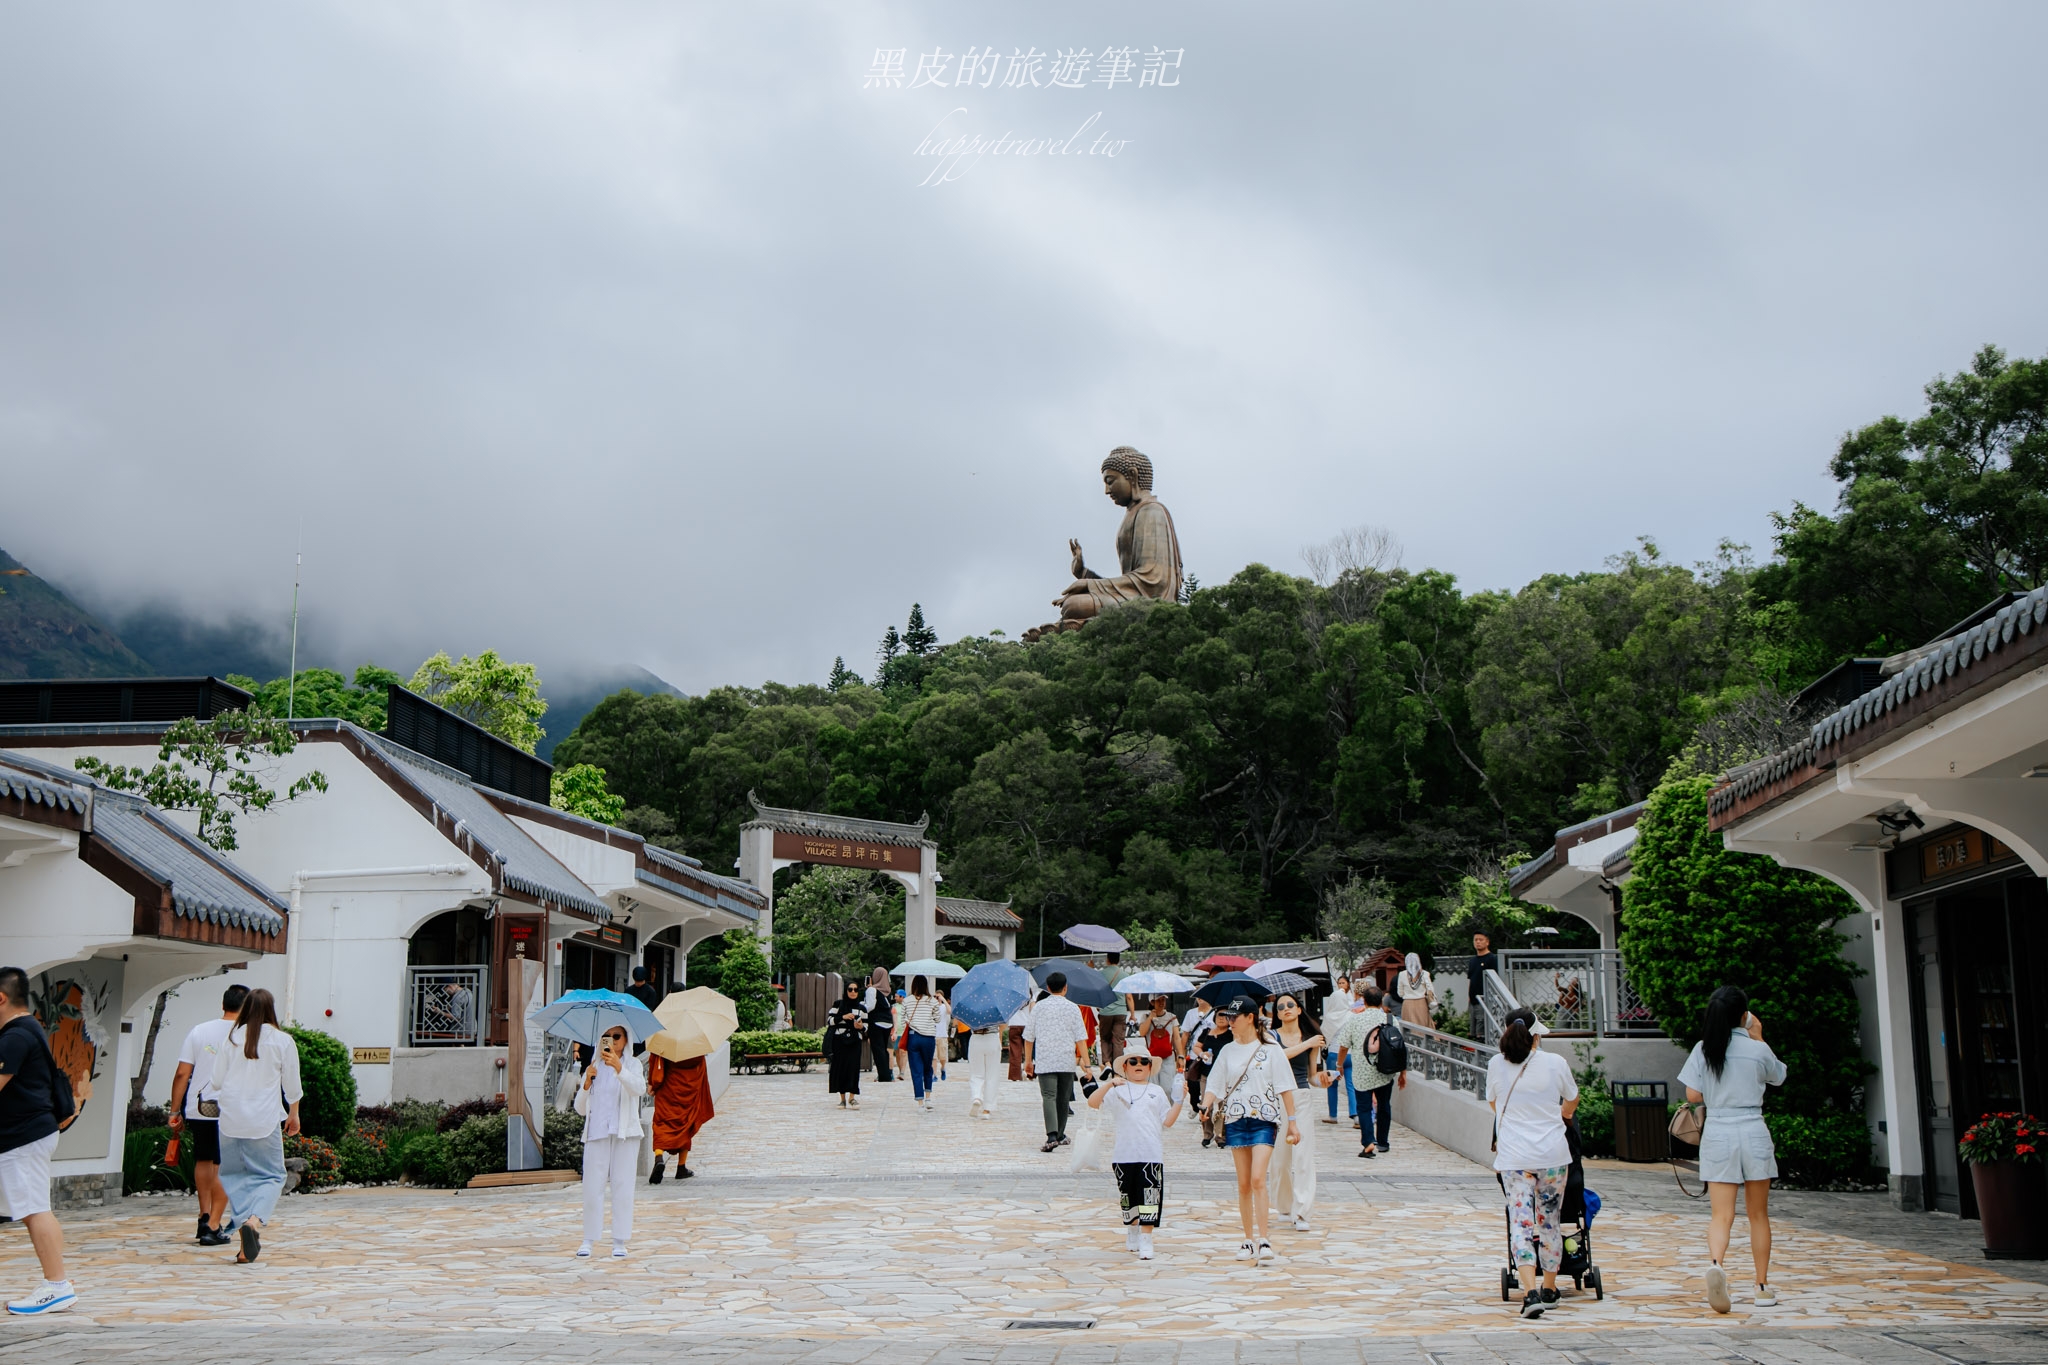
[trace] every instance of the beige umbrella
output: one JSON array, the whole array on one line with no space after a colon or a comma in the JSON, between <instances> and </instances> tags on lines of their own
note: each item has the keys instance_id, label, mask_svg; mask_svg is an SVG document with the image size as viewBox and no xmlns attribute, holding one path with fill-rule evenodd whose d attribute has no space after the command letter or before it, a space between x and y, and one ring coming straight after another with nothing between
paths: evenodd
<instances>
[{"instance_id":1,"label":"beige umbrella","mask_svg":"<svg viewBox=\"0 0 2048 1365\"><path fill-rule=\"evenodd\" d=\"M722 1045L739 1028L734 1001L707 987L697 987L668 995L654 1012L663 1029L647 1040L647 1050L668 1060L681 1061L708 1055Z\"/></svg>"}]
</instances>

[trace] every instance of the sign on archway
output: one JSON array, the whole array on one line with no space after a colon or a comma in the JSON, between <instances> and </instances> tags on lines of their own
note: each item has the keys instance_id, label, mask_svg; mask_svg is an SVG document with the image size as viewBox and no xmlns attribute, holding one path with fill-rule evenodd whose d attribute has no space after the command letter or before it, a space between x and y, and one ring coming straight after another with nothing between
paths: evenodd
<instances>
[{"instance_id":1,"label":"sign on archway","mask_svg":"<svg viewBox=\"0 0 2048 1365\"><path fill-rule=\"evenodd\" d=\"M757 922L757 933L766 943L773 940L773 874L781 868L803 863L858 867L882 873L901 882L906 888L905 957L911 959L935 955L938 939L937 844L925 837L928 816L911 825L769 807L749 792L756 817L741 826L740 876L768 897L768 905Z\"/></svg>"}]
</instances>

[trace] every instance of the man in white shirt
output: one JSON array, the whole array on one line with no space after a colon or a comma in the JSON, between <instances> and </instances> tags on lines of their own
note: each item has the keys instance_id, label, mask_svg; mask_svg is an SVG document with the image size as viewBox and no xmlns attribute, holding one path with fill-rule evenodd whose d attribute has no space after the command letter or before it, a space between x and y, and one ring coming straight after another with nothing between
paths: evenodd
<instances>
[{"instance_id":1,"label":"man in white shirt","mask_svg":"<svg viewBox=\"0 0 2048 1365\"><path fill-rule=\"evenodd\" d=\"M201 1104L214 1104L218 1097L206 1090L206 1079L212 1075L215 1054L226 1039L248 993L248 987L238 984L229 986L222 996L223 1017L198 1024L187 1034L179 1054L171 1090L170 1127L191 1146L195 1157L194 1182L200 1205L196 1239L201 1245L225 1245L228 1241L228 1198L219 1176L220 1148L216 1104L214 1118L202 1114Z\"/></svg>"},{"instance_id":2,"label":"man in white shirt","mask_svg":"<svg viewBox=\"0 0 2048 1365\"><path fill-rule=\"evenodd\" d=\"M1025 1065L1027 1078L1036 1075L1040 1088L1048 1139L1040 1150L1049 1153L1069 1142L1065 1129L1073 1106L1076 1076L1087 1061L1086 1027L1079 1008L1065 997L1068 983L1064 973L1052 972L1044 982L1050 994L1034 1006L1024 1032L1026 1046Z\"/></svg>"}]
</instances>

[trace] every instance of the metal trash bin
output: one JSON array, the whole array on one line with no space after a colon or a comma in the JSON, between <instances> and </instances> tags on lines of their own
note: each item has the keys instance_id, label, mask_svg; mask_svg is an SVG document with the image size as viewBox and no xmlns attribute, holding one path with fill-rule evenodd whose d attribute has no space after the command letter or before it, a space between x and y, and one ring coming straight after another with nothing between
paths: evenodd
<instances>
[{"instance_id":1,"label":"metal trash bin","mask_svg":"<svg viewBox=\"0 0 2048 1365\"><path fill-rule=\"evenodd\" d=\"M1659 1162L1668 1159L1669 1151L1668 1083L1655 1081L1612 1081L1610 1087L1613 1110L1615 1151L1620 1160L1632 1162Z\"/></svg>"}]
</instances>

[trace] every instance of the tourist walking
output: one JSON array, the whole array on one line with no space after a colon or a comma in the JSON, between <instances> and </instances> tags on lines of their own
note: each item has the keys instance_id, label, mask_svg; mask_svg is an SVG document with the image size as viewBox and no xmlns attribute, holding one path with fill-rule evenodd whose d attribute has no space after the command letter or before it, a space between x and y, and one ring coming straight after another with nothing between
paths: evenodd
<instances>
[{"instance_id":1,"label":"tourist walking","mask_svg":"<svg viewBox=\"0 0 2048 1365\"><path fill-rule=\"evenodd\" d=\"M867 1019L868 1050L876 1073L877 1083L893 1080L890 1063L896 1021L894 1007L894 989L887 970L878 966L872 972L864 998L864 1009Z\"/></svg>"},{"instance_id":2,"label":"tourist walking","mask_svg":"<svg viewBox=\"0 0 2048 1365\"><path fill-rule=\"evenodd\" d=\"M1004 1075L1003 1025L998 1024L972 1030L967 1039L968 1050L966 1058L969 1080L969 1115L988 1120L993 1119Z\"/></svg>"},{"instance_id":3,"label":"tourist walking","mask_svg":"<svg viewBox=\"0 0 2048 1365\"><path fill-rule=\"evenodd\" d=\"M41 1269L42 1283L26 1296L5 1303L10 1315L39 1315L67 1311L77 1297L65 1270L63 1231L51 1208L50 1164L61 1132L75 1117L79 1100L90 1097L71 1094L69 1078L61 1075L43 1028L30 1009L28 978L23 968L0 966L0 1193L8 1217L24 1226Z\"/></svg>"},{"instance_id":4,"label":"tourist walking","mask_svg":"<svg viewBox=\"0 0 2048 1365\"><path fill-rule=\"evenodd\" d=\"M217 1054L233 1026L250 988L236 983L223 992L221 1017L201 1022L189 1031L181 1047L172 1083L169 1124L177 1138L190 1145L194 1158L194 1185L200 1206L195 1240L202 1245L227 1244L228 1201L219 1176L220 1151L218 1097L207 1090Z\"/></svg>"},{"instance_id":5,"label":"tourist walking","mask_svg":"<svg viewBox=\"0 0 2048 1365\"><path fill-rule=\"evenodd\" d=\"M1409 952L1405 958L1403 971L1396 976L1396 992L1401 1000L1400 1015L1403 1022L1433 1028L1436 993L1432 976L1424 967L1418 953Z\"/></svg>"},{"instance_id":6,"label":"tourist walking","mask_svg":"<svg viewBox=\"0 0 2048 1365\"><path fill-rule=\"evenodd\" d=\"M1046 978L1046 992L1033 1007L1025 1029L1026 1075L1038 1079L1047 1136L1041 1152L1049 1153L1070 1142L1065 1129L1072 1111L1076 1077L1088 1061L1088 1037L1079 1007L1066 998L1068 983L1064 973L1055 971Z\"/></svg>"},{"instance_id":7,"label":"tourist walking","mask_svg":"<svg viewBox=\"0 0 2048 1365\"><path fill-rule=\"evenodd\" d=\"M1778 1298L1768 1282L1772 1240L1768 1208L1770 1183L1778 1174L1773 1141L1761 1111L1766 1088L1784 1083L1788 1069L1763 1040L1763 1024L1750 1010L1746 993L1733 985L1720 987L1708 1000L1701 1037L1678 1076L1689 1102L1706 1104L1706 1117L1699 1144L1699 1172L1710 1193L1709 1264L1706 1276L1707 1298L1715 1313L1728 1313L1731 1306L1724 1263L1730 1241L1738 1192L1743 1196L1748 1217L1757 1307L1775 1307Z\"/></svg>"},{"instance_id":8,"label":"tourist walking","mask_svg":"<svg viewBox=\"0 0 2048 1365\"><path fill-rule=\"evenodd\" d=\"M1199 1109L1205 1106L1216 1057L1230 1040L1232 1024L1231 1018L1212 1007L1202 1017L1198 1029L1188 1041L1188 1068L1191 1102ZM1204 1125L1203 1147L1207 1147L1222 1140L1211 1125Z\"/></svg>"},{"instance_id":9,"label":"tourist walking","mask_svg":"<svg viewBox=\"0 0 2048 1365\"><path fill-rule=\"evenodd\" d=\"M1290 1065L1297 1093L1297 1110L1308 1103L1313 1087L1329 1086L1331 1077L1322 1064L1325 1039L1313 1020L1308 1017L1299 996L1285 992L1274 1003L1279 1024L1274 1034ZM1275 1148L1269 1178L1272 1207L1282 1218L1291 1219L1295 1230L1310 1230L1309 1214L1315 1197L1317 1180L1316 1143L1312 1126L1302 1123L1299 1144Z\"/></svg>"},{"instance_id":10,"label":"tourist walking","mask_svg":"<svg viewBox=\"0 0 2048 1365\"><path fill-rule=\"evenodd\" d=\"M1005 1027L1007 1079L1014 1082L1025 1081L1024 1062L1025 1051L1024 1034L1029 1018L1033 1002L1028 999L1008 1020Z\"/></svg>"},{"instance_id":11,"label":"tourist walking","mask_svg":"<svg viewBox=\"0 0 2048 1365\"><path fill-rule=\"evenodd\" d=\"M1391 1104L1394 1076L1381 1072L1375 1063L1380 1029L1388 1022L1383 993L1377 985L1367 983L1361 992L1364 1008L1353 1012L1340 1028L1334 1041L1339 1050L1339 1067L1349 1064L1356 1101L1361 1147L1358 1156L1371 1159L1390 1150Z\"/></svg>"},{"instance_id":12,"label":"tourist walking","mask_svg":"<svg viewBox=\"0 0 2048 1365\"><path fill-rule=\"evenodd\" d=\"M272 992L256 988L247 994L233 1026L216 1054L208 1087L219 1096L220 1174L240 1245L235 1262L249 1264L261 1254L261 1236L283 1191L286 1173L282 1136L300 1132L299 1110L302 1093L298 1053L293 1039L278 1024Z\"/></svg>"},{"instance_id":13,"label":"tourist walking","mask_svg":"<svg viewBox=\"0 0 2048 1365\"><path fill-rule=\"evenodd\" d=\"M1238 997L1215 1013L1217 1022L1230 1028L1230 1041L1219 1049L1208 1080L1205 1108L1224 1119L1224 1143L1236 1166L1239 1211L1244 1236L1237 1258L1268 1262L1275 1257L1268 1235L1268 1171L1276 1139L1284 1126L1286 1143L1297 1145L1302 1138L1295 1108L1297 1096L1292 1071L1275 1039L1259 1029L1255 1004L1247 997Z\"/></svg>"},{"instance_id":14,"label":"tourist walking","mask_svg":"<svg viewBox=\"0 0 2048 1365\"><path fill-rule=\"evenodd\" d=\"M1322 1122L1333 1125L1338 1123L1340 1090L1344 1101L1345 1115L1353 1127L1359 1127L1357 1097L1353 1084L1353 1064L1347 1053L1331 1063L1333 1079L1327 1090L1327 1116ZM1340 974L1331 993L1324 1002L1321 1028L1325 1038L1325 1055L1335 1055L1337 1033L1358 1004L1353 995L1349 976Z\"/></svg>"},{"instance_id":15,"label":"tourist walking","mask_svg":"<svg viewBox=\"0 0 2048 1365\"><path fill-rule=\"evenodd\" d=\"M1536 1046L1534 1012L1524 1006L1509 1013L1499 1041L1499 1053L1489 1062L1486 1095L1495 1117L1495 1167L1507 1204L1511 1248L1524 1297L1520 1316L1535 1319L1559 1299L1556 1280L1562 1257L1561 1213L1572 1156L1565 1125L1578 1106L1579 1090L1566 1059Z\"/></svg>"},{"instance_id":16,"label":"tourist walking","mask_svg":"<svg viewBox=\"0 0 2048 1365\"><path fill-rule=\"evenodd\" d=\"M918 975L911 978L909 998L904 1010L905 1050L907 1054L914 1101L925 1110L933 1109L931 1094L935 1083L935 1055L948 1021L948 1012L937 996L933 994L926 976Z\"/></svg>"},{"instance_id":17,"label":"tourist walking","mask_svg":"<svg viewBox=\"0 0 2048 1365\"><path fill-rule=\"evenodd\" d=\"M847 980L844 985L843 996L828 1008L824 1044L828 1066L828 1093L840 1096L839 1108L858 1108L863 1044L868 1035L867 1012L862 1003L862 989L858 980Z\"/></svg>"},{"instance_id":18,"label":"tourist walking","mask_svg":"<svg viewBox=\"0 0 2048 1365\"><path fill-rule=\"evenodd\" d=\"M639 1098L647 1091L639 1060L631 1055L626 1028L616 1025L602 1034L595 1059L587 1068L575 1099L577 1113L584 1115L582 1185L584 1210L582 1243L575 1254L580 1258L590 1257L605 1225L605 1198L609 1191L611 1206L612 1258L625 1260L633 1223L636 1164L642 1129L639 1117Z\"/></svg>"},{"instance_id":19,"label":"tourist walking","mask_svg":"<svg viewBox=\"0 0 2048 1365\"><path fill-rule=\"evenodd\" d=\"M650 1186L663 1183L667 1156L673 1154L677 1162L677 1179L692 1178L695 1173L686 1164L696 1135L715 1115L707 1068L702 1056L674 1061L649 1052L645 1057L647 1088L653 1098L652 1167L648 1182Z\"/></svg>"},{"instance_id":20,"label":"tourist walking","mask_svg":"<svg viewBox=\"0 0 2048 1365\"><path fill-rule=\"evenodd\" d=\"M1203 1084L1214 1051L1202 1041L1209 1033L1213 1024L1214 1004L1198 998L1181 1020L1179 1059L1188 1104L1199 1111ZM1204 1145L1210 1145L1205 1133Z\"/></svg>"},{"instance_id":21,"label":"tourist walking","mask_svg":"<svg viewBox=\"0 0 2048 1365\"><path fill-rule=\"evenodd\" d=\"M1134 1044L1118 1059L1115 1076L1091 1093L1086 1101L1092 1109L1105 1109L1112 1117L1116 1133L1110 1164L1119 1193L1122 1217L1127 1229L1126 1246L1142 1260L1154 1259L1153 1235L1161 1225L1163 1214L1164 1171L1163 1130L1176 1122L1182 1111L1182 1102L1171 1099L1165 1089L1153 1083L1160 1061L1145 1046Z\"/></svg>"},{"instance_id":22,"label":"tourist walking","mask_svg":"<svg viewBox=\"0 0 2048 1365\"><path fill-rule=\"evenodd\" d=\"M1177 1060L1183 1049L1179 1020L1168 1008L1168 997L1164 995L1151 996L1148 1012L1138 1017L1138 1035L1135 1039L1158 1063L1153 1072L1154 1083L1171 1095ZM1128 1040L1124 1051L1130 1050Z\"/></svg>"}]
</instances>

